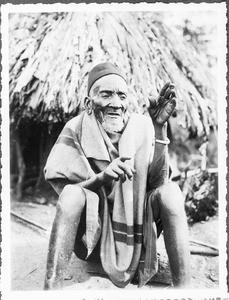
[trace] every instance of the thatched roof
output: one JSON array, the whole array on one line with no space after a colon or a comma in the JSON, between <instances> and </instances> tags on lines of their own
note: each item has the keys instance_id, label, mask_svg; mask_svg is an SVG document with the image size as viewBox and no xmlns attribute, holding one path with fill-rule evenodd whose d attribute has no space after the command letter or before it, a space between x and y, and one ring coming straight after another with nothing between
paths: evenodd
<instances>
[{"instance_id":1,"label":"thatched roof","mask_svg":"<svg viewBox=\"0 0 229 300\"><path fill-rule=\"evenodd\" d=\"M79 112L82 107L82 101L86 95L87 77L89 70L96 64L103 61L110 61L116 64L126 76L130 86L131 102L131 109L142 112L148 104L149 95L156 97L164 82L171 81L175 84L179 101L177 121L182 126L201 134L209 131L209 126L216 124L215 110L216 94L214 87L214 79L198 54L186 41L177 36L173 28L169 28L161 21L160 14L147 12L97 12L95 13L60 13L14 14L10 15L10 112L12 122L21 118L32 118L37 121L48 122L55 122L68 119Z\"/></svg>"}]
</instances>

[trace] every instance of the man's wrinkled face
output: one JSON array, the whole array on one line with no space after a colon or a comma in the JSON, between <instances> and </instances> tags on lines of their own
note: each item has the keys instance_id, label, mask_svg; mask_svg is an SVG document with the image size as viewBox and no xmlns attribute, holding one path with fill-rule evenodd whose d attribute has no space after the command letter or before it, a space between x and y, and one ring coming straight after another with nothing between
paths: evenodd
<instances>
[{"instance_id":1,"label":"man's wrinkled face","mask_svg":"<svg viewBox=\"0 0 229 300\"><path fill-rule=\"evenodd\" d=\"M97 80L93 85L90 92L90 97L92 102L92 106L96 119L101 123L103 127L106 132L122 132L125 125L126 119L126 113L128 105L127 90L127 84L123 78L115 74L111 74L103 77Z\"/></svg>"}]
</instances>

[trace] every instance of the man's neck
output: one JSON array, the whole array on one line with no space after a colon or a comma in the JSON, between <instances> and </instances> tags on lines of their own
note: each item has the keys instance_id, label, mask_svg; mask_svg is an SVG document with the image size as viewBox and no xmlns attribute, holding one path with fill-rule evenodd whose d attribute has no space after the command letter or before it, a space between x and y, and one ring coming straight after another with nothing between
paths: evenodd
<instances>
[{"instance_id":1,"label":"man's neck","mask_svg":"<svg viewBox=\"0 0 229 300\"><path fill-rule=\"evenodd\" d=\"M112 143L114 147L118 150L118 143L121 136L121 133L113 132L106 132Z\"/></svg>"}]
</instances>

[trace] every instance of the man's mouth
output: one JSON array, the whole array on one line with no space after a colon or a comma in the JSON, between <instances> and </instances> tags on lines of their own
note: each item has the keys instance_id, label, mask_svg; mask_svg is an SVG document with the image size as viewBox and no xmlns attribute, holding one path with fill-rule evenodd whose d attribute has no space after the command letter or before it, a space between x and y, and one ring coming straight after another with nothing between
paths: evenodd
<instances>
[{"instance_id":1,"label":"man's mouth","mask_svg":"<svg viewBox=\"0 0 229 300\"><path fill-rule=\"evenodd\" d=\"M100 107L99 109L98 107L93 111L95 111L95 115L98 120L102 125L105 131L108 132L122 132L123 129L125 124L125 113L124 109L120 107L118 108L108 107L108 106L104 108Z\"/></svg>"},{"instance_id":2,"label":"man's mouth","mask_svg":"<svg viewBox=\"0 0 229 300\"><path fill-rule=\"evenodd\" d=\"M116 109L109 108L105 109L104 114L105 115L107 115L111 117L121 117L123 113L123 110L120 108Z\"/></svg>"},{"instance_id":3,"label":"man's mouth","mask_svg":"<svg viewBox=\"0 0 229 300\"><path fill-rule=\"evenodd\" d=\"M120 117L121 115L121 113L117 112L113 112L109 111L111 112L106 112L107 115L114 117Z\"/></svg>"}]
</instances>

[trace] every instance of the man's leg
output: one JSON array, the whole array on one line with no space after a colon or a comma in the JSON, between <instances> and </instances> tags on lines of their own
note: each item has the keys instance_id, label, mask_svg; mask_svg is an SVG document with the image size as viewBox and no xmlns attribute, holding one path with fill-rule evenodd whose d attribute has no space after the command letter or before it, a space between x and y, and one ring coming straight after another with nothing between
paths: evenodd
<instances>
[{"instance_id":1,"label":"man's leg","mask_svg":"<svg viewBox=\"0 0 229 300\"><path fill-rule=\"evenodd\" d=\"M63 283L64 277L65 272L68 266L74 247L75 239L82 212L86 202L85 195L83 191L80 187L72 185L66 185L60 195L59 200L57 206L57 210L52 229L49 245L45 283L44 290L53 289L61 287Z\"/></svg>"},{"instance_id":2,"label":"man's leg","mask_svg":"<svg viewBox=\"0 0 229 300\"><path fill-rule=\"evenodd\" d=\"M172 182L163 185L156 190L156 197L152 197L152 206L155 219L161 218L164 232L164 236L165 244L167 252L169 258L170 266L172 274L173 283L175 287L188 287L190 283L190 257L189 244L188 229L186 217L184 209L184 203L182 194L178 186Z\"/></svg>"}]
</instances>

